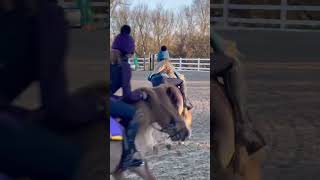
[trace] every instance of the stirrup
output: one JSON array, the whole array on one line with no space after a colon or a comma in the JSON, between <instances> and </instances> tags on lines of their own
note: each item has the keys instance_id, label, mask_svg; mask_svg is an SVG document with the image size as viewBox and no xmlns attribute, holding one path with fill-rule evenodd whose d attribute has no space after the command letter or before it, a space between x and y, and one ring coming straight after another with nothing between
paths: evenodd
<instances>
[{"instance_id":1,"label":"stirrup","mask_svg":"<svg viewBox=\"0 0 320 180\"><path fill-rule=\"evenodd\" d=\"M130 168L138 167L143 166L145 162L141 159L131 159L125 162L121 161L120 168L119 166L119 171L124 171Z\"/></svg>"}]
</instances>

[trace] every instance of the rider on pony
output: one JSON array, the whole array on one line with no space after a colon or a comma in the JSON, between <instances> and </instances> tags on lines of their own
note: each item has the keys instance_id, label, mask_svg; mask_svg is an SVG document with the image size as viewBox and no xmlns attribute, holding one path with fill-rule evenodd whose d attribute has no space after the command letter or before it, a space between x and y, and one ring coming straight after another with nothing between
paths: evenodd
<instances>
[{"instance_id":1,"label":"rider on pony","mask_svg":"<svg viewBox=\"0 0 320 180\"><path fill-rule=\"evenodd\" d=\"M172 65L169 60L170 59L169 54L169 53L166 46L162 46L157 56L158 63L157 64L153 72L150 74L149 79L153 84L153 86L156 86L162 83L167 83L172 84L178 87L179 87L181 93L183 97L184 106L189 110L193 108L192 104L189 101L187 97L186 99L186 90L184 76L177 71L175 69Z\"/></svg>"},{"instance_id":2,"label":"rider on pony","mask_svg":"<svg viewBox=\"0 0 320 180\"><path fill-rule=\"evenodd\" d=\"M142 165L143 161L135 156L139 154L135 146L135 138L138 131L138 120L141 114L132 104L147 98L147 95L141 91L131 91L131 87L130 83L132 74L132 71L129 62L129 57L134 54L135 48L135 44L134 39L130 36L131 30L129 25L125 25L121 27L121 31L119 35L117 35L112 45L111 56L110 72L111 88L110 109L110 113L112 117L121 118L127 126L126 130L126 136L124 144L124 151L120 169L124 170L130 167L136 167ZM121 97L114 95L121 87L123 91L123 96Z\"/></svg>"},{"instance_id":3,"label":"rider on pony","mask_svg":"<svg viewBox=\"0 0 320 180\"><path fill-rule=\"evenodd\" d=\"M211 34L211 39L210 44L214 54L210 56L214 58L213 59L214 77L223 77L224 86L226 90L227 95L232 105L235 112L236 124L238 134L237 135L237 139L239 136L239 141L246 145L249 154L255 153L265 146L265 143L263 138L253 127L252 123L249 118L247 108L246 98L245 91L245 86L241 64L239 58L240 54L236 47L234 43L225 40L220 37L216 32L212 31Z\"/></svg>"}]
</instances>

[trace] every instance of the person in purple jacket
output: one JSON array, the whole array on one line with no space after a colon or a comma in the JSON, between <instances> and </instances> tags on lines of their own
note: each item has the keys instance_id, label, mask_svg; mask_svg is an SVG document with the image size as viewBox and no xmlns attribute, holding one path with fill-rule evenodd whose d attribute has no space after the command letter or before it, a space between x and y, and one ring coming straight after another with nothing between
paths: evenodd
<instances>
[{"instance_id":1,"label":"person in purple jacket","mask_svg":"<svg viewBox=\"0 0 320 180\"><path fill-rule=\"evenodd\" d=\"M119 35L117 35L112 45L112 56L110 66L110 75L111 85L110 89L111 93L110 104L110 115L114 117L120 117L124 120L127 127L126 136L124 146L124 154L121 165L120 169L124 170L130 167L135 167L139 166L143 164L142 159L135 156L139 154L135 146L135 139L138 129L138 124L137 120L141 114L135 108L132 104L137 102L141 100L145 100L147 97L146 93L139 91L131 91L131 87L130 83L132 74L131 68L129 62L129 57L134 53L135 49L135 44L134 39L130 36L131 30L129 25L125 25L121 27L121 31ZM121 97L115 95L115 92L119 90L122 87L123 96ZM113 60L117 58L117 61Z\"/></svg>"}]
</instances>

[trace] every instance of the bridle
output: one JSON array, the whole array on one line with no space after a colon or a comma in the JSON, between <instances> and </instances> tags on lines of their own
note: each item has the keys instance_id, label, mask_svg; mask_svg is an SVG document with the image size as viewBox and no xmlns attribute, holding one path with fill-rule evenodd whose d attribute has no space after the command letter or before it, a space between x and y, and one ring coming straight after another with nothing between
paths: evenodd
<instances>
[{"instance_id":1,"label":"bridle","mask_svg":"<svg viewBox=\"0 0 320 180\"><path fill-rule=\"evenodd\" d=\"M167 138L171 138L175 136L181 132L183 130L177 130L179 131L174 130L176 129L176 125L178 121L175 119L174 119L172 124L171 121L168 125L162 128L159 128L161 129L155 127L154 124L155 123L159 123L157 122L152 122L151 124L152 128L156 129L157 131L165 133L169 133L171 129L172 130L177 131L172 135L168 135L170 136ZM166 111L170 114L169 110L166 109L162 103L159 103L160 107Z\"/></svg>"}]
</instances>

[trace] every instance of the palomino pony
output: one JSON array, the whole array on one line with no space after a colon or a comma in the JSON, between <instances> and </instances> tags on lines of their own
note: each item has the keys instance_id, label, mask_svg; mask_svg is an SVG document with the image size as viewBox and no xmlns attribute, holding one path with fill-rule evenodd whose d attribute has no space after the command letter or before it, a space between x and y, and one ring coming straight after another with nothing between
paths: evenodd
<instances>
[{"instance_id":1,"label":"palomino pony","mask_svg":"<svg viewBox=\"0 0 320 180\"><path fill-rule=\"evenodd\" d=\"M174 141L183 141L187 139L190 134L185 122L179 114L179 110L182 97L178 92L179 91L176 87L168 85L163 85L153 88L139 88L148 94L148 98L147 101L141 101L135 104L135 108L136 107L141 118L138 118L140 126L136 140L137 147L144 153L143 146L152 145L152 131L154 128L153 124L156 123L161 127L160 131L169 135L170 139ZM123 178L123 172L118 171L119 164L121 160L123 149L122 141L111 141L110 146L110 172L113 177L118 180ZM143 178L147 180L151 180L155 179L148 169L147 161L143 166L129 169L129 170L134 172Z\"/></svg>"},{"instance_id":2,"label":"palomino pony","mask_svg":"<svg viewBox=\"0 0 320 180\"><path fill-rule=\"evenodd\" d=\"M236 142L235 121L233 112L232 107L225 93L223 85L219 82L215 75L211 80L212 97L212 102L211 106L213 114L213 123L214 123L212 131L213 131L214 145L213 143L215 154L214 152L215 164L215 174L217 177L217 179L232 180L261 180L261 176L260 171L261 167L261 159L263 151L257 152L249 156L246 147Z\"/></svg>"},{"instance_id":3,"label":"palomino pony","mask_svg":"<svg viewBox=\"0 0 320 180\"><path fill-rule=\"evenodd\" d=\"M183 118L190 132L191 132L192 120L192 112L188 110L188 109L183 106L183 99L180 91L177 91L175 97L182 97L177 99L176 100L176 107L179 113ZM157 87L159 83L160 84L169 84L167 85L171 84L164 80L161 80L161 83L155 82L157 83L152 82L154 81L154 78L152 77L148 78L148 79L152 84L153 87ZM187 88L186 85L186 80L183 74L180 74L180 78L184 81L185 88L185 92ZM156 76L155 79L155 81L158 81L159 76ZM190 135L191 137L191 134Z\"/></svg>"}]
</instances>

